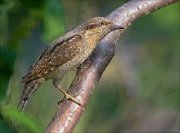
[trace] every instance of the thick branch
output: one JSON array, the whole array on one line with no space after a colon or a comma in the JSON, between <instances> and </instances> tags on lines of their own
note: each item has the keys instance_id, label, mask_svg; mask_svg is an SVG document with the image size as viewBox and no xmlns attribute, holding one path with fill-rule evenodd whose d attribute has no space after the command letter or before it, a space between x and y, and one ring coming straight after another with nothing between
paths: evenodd
<instances>
[{"instance_id":1,"label":"thick branch","mask_svg":"<svg viewBox=\"0 0 180 133\"><path fill-rule=\"evenodd\" d=\"M77 99L84 105L86 105L92 92L95 87L96 84L100 78L102 74L110 62L114 55L114 51L115 45L118 39L124 31L121 32L115 31L106 36L100 43L94 52L82 65L81 69L78 71L76 76L69 89L68 93ZM107 17L116 23L116 24L121 25L127 28L134 20L153 11L157 9L165 6L172 3L176 2L176 0L133 0L121 6L108 15ZM47 132L55 133L64 132L72 132L77 123L81 116L84 109L78 105L70 101L64 101L58 109L57 112L51 122L47 129Z\"/></svg>"}]
</instances>

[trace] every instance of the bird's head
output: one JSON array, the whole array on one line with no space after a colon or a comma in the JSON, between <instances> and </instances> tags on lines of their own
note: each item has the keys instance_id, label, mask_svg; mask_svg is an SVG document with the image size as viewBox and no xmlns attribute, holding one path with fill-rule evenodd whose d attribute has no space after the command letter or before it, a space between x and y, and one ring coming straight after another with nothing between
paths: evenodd
<instances>
[{"instance_id":1,"label":"bird's head","mask_svg":"<svg viewBox=\"0 0 180 133\"><path fill-rule=\"evenodd\" d=\"M88 20L87 21L84 26L86 26L84 27L88 30L96 30L94 29L99 30L97 29L104 31L104 32L108 31L109 32L119 29L124 29L124 27L117 25L112 21L105 17L96 17L92 18Z\"/></svg>"},{"instance_id":2,"label":"bird's head","mask_svg":"<svg viewBox=\"0 0 180 133\"><path fill-rule=\"evenodd\" d=\"M93 38L98 41L100 40L110 32L118 29L124 29L124 27L117 25L112 21L104 17L96 17L92 18L88 20L80 26L80 30L83 31L84 31L85 35L85 37L89 38Z\"/></svg>"}]
</instances>

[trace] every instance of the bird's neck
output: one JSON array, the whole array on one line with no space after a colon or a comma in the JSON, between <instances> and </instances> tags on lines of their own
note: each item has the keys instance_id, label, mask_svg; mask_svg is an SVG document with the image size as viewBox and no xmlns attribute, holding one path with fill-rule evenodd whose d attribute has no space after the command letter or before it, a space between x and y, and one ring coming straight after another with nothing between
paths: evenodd
<instances>
[{"instance_id":1,"label":"bird's neck","mask_svg":"<svg viewBox=\"0 0 180 133\"><path fill-rule=\"evenodd\" d=\"M85 38L86 46L87 44L90 49L94 49L104 36L102 36L100 32L93 33L91 32L86 31L84 35L84 40Z\"/></svg>"}]
</instances>

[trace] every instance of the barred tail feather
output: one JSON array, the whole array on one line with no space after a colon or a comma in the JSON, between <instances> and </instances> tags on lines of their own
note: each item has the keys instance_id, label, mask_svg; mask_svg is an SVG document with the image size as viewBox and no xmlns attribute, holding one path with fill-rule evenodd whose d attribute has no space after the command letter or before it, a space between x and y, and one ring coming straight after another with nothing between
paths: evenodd
<instances>
[{"instance_id":1,"label":"barred tail feather","mask_svg":"<svg viewBox=\"0 0 180 133\"><path fill-rule=\"evenodd\" d=\"M24 89L19 103L18 106L18 108L21 110L19 111L23 111L25 108L29 99L32 95L39 87L45 80L43 79L45 78L41 78L39 79L38 79L31 81L27 83L25 83Z\"/></svg>"},{"instance_id":2,"label":"barred tail feather","mask_svg":"<svg viewBox=\"0 0 180 133\"><path fill-rule=\"evenodd\" d=\"M24 111L25 108L27 103L28 99L24 100L23 98L22 101L21 99L18 105L18 109L21 111Z\"/></svg>"},{"instance_id":3,"label":"barred tail feather","mask_svg":"<svg viewBox=\"0 0 180 133\"><path fill-rule=\"evenodd\" d=\"M24 88L20 101L18 105L18 109L21 111L24 111L25 108L29 99L31 96L39 87L45 80L44 78L41 78L27 82L25 82ZM12 126L14 127L16 124L16 120L12 120L11 123Z\"/></svg>"}]
</instances>

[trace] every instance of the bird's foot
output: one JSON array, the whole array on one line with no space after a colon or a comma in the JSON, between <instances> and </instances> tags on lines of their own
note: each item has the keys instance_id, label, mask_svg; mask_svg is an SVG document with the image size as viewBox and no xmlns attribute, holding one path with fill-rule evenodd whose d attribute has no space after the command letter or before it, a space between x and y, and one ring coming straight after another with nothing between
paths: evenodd
<instances>
[{"instance_id":1,"label":"bird's foot","mask_svg":"<svg viewBox=\"0 0 180 133\"><path fill-rule=\"evenodd\" d=\"M59 105L63 104L61 103L67 100L69 100L75 103L84 108L84 107L78 100L67 93L62 89L61 88L57 88L64 94L64 98L58 102L58 106Z\"/></svg>"}]
</instances>

